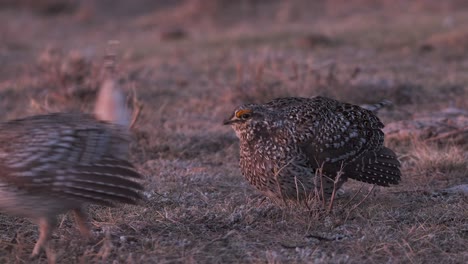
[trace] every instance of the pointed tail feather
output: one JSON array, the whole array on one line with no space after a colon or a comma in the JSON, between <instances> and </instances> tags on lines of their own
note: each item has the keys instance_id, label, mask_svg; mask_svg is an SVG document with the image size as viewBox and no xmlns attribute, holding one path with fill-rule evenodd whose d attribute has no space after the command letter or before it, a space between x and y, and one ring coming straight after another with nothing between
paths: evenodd
<instances>
[{"instance_id":1,"label":"pointed tail feather","mask_svg":"<svg viewBox=\"0 0 468 264\"><path fill-rule=\"evenodd\" d=\"M380 102L373 104L369 104L359 105L363 108L371 111L374 113L376 113L381 109L385 107L390 106L393 104L392 101L385 99Z\"/></svg>"},{"instance_id":2,"label":"pointed tail feather","mask_svg":"<svg viewBox=\"0 0 468 264\"><path fill-rule=\"evenodd\" d=\"M102 85L98 94L95 106L95 115L98 119L120 125L128 128L130 125L130 112L126 105L126 99L124 94L121 88L118 84L114 79L107 79Z\"/></svg>"},{"instance_id":3,"label":"pointed tail feather","mask_svg":"<svg viewBox=\"0 0 468 264\"><path fill-rule=\"evenodd\" d=\"M351 164L345 168L345 174L352 179L382 186L388 186L391 184L398 184L401 179L400 163L397 158L395 153L391 150L383 146L380 150L366 153Z\"/></svg>"}]
</instances>

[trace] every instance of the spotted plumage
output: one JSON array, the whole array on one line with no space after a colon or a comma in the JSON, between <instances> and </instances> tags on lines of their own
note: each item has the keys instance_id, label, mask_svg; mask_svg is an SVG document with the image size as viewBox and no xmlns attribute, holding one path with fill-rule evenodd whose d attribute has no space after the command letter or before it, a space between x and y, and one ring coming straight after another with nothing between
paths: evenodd
<instances>
[{"instance_id":1,"label":"spotted plumage","mask_svg":"<svg viewBox=\"0 0 468 264\"><path fill-rule=\"evenodd\" d=\"M318 193L323 193L327 196L331 195L334 188L339 188L348 178L384 186L398 183L401 177L400 164L394 152L383 146L384 141L383 124L373 112L354 105L323 97L305 98L278 98L265 104L248 104L239 106L224 124L231 125L240 141L240 168L246 179L259 190L271 198L283 200L302 200Z\"/></svg>"},{"instance_id":2,"label":"spotted plumage","mask_svg":"<svg viewBox=\"0 0 468 264\"><path fill-rule=\"evenodd\" d=\"M41 115L0 123L0 210L13 215L31 218L41 226L41 235L34 249L34 255L44 246L55 226L57 215L73 209L81 230L84 234L88 233L85 222L86 216L82 210L83 206L90 203L111 206L118 202L133 204L137 203L141 198L140 193L142 186L135 180L141 177L131 163L127 161L128 145L128 136L125 128L102 121L97 120L94 116L76 113L59 113L53 114Z\"/></svg>"}]
</instances>

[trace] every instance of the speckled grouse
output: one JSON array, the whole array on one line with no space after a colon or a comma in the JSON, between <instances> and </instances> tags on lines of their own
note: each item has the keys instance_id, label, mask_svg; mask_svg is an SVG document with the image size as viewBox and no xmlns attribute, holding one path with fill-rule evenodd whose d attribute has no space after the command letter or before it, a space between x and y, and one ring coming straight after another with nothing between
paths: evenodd
<instances>
[{"instance_id":1,"label":"speckled grouse","mask_svg":"<svg viewBox=\"0 0 468 264\"><path fill-rule=\"evenodd\" d=\"M265 104L248 104L239 106L224 124L231 125L240 141L240 167L243 174L248 181L264 194L274 199L300 201L322 192L328 198L335 188L339 188L349 178L377 185L386 186L399 183L401 177L400 164L394 152L383 145L384 141L383 124L373 112L354 105L319 96L312 98L279 98Z\"/></svg>"},{"instance_id":2,"label":"speckled grouse","mask_svg":"<svg viewBox=\"0 0 468 264\"><path fill-rule=\"evenodd\" d=\"M142 187L138 180L141 176L127 159L128 151L128 127L122 126L127 123L128 117L122 109L122 96L113 87L113 83L105 83L98 98L95 115L76 113L59 113L34 116L0 123L0 211L17 216L30 218L40 226L40 236L33 250L33 255L37 255L43 247L47 250L47 243L52 232L56 225L57 215L72 210L81 232L85 235L90 235L86 223L86 215L82 209L87 204L97 204L111 206L119 202L133 204L140 200Z\"/></svg>"}]
</instances>

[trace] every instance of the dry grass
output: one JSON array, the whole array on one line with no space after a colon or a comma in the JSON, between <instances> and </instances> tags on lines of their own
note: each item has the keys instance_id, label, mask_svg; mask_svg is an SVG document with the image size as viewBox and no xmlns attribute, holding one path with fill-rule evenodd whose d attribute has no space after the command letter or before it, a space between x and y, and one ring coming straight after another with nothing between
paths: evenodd
<instances>
[{"instance_id":1,"label":"dry grass","mask_svg":"<svg viewBox=\"0 0 468 264\"><path fill-rule=\"evenodd\" d=\"M413 140L411 145L401 159L405 161L404 165L407 171L414 175L409 181L413 182L418 189L427 191L435 187L443 188L448 182L451 185L461 184L466 183L466 177L468 173L466 146L459 146L448 143L440 146L436 144L424 142L419 140Z\"/></svg>"},{"instance_id":2,"label":"dry grass","mask_svg":"<svg viewBox=\"0 0 468 264\"><path fill-rule=\"evenodd\" d=\"M468 23L466 5L451 1L437 9L439 1L417 1L419 5L402 2L397 6L384 1L366 5L364 0L341 4L334 1L319 1L311 9L298 0L288 6L277 1L243 1L242 6L224 7L214 0L207 11L196 1L179 6L165 6L154 1L139 0L129 3L117 1L111 5L103 1L92 6L93 16L79 23L66 13L55 16L40 16L16 9L0 10L0 20L5 26L0 29L0 119L4 120L47 111L33 106L46 106L55 110L77 109L89 111L93 103L95 90L100 85L106 46L109 39L118 39L121 43L118 49L121 83L133 97L128 100L137 109L143 107L133 126L134 138L131 147L131 159L145 176L146 202L140 207L107 208L92 206L90 210L93 238L89 241L80 240L70 216L62 216L60 228L52 235L58 263L430 263L467 263L468 214L467 195L445 192L446 188L467 183L467 141L451 141L449 137L433 142L409 139L398 143L389 142L401 158L403 171L402 184L389 188L379 188L351 181L344 185L344 195L338 195L331 210L315 198L309 206L280 206L261 196L243 179L238 167L238 141L232 131L220 124L237 104L249 101L263 102L279 96L312 96L320 94L359 104L389 99L396 105L378 112L383 121L410 120L421 111L434 113L449 106L468 109L466 53L445 47L457 30L461 37ZM38 236L37 227L24 219L0 214L0 263L29 263L29 255ZM161 38L161 34L176 27L187 33L183 38ZM308 36L326 36L329 41L318 45L303 45ZM449 46L465 46L464 38L454 37ZM429 41L436 48L422 51L420 46ZM178 7L186 11L186 21L177 11ZM52 45L58 53L43 53ZM36 262L46 263L45 253ZM164 24L165 15L172 18ZM450 125L450 118L443 124Z\"/></svg>"},{"instance_id":3,"label":"dry grass","mask_svg":"<svg viewBox=\"0 0 468 264\"><path fill-rule=\"evenodd\" d=\"M411 150L409 154L410 158L408 163L417 170L421 171L425 171L429 173L436 172L448 173L456 171L466 175L467 171L465 150L461 146L446 145L441 147L435 146L421 142L414 142Z\"/></svg>"}]
</instances>

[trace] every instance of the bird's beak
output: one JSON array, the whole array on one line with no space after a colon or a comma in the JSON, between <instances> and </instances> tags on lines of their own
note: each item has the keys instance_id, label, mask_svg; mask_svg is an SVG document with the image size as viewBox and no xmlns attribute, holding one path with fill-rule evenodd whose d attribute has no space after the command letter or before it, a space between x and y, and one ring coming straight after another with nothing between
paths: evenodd
<instances>
[{"instance_id":1,"label":"bird's beak","mask_svg":"<svg viewBox=\"0 0 468 264\"><path fill-rule=\"evenodd\" d=\"M232 125L230 124L234 123L239 120L238 118L233 115L233 116L230 117L230 118L223 121L223 125Z\"/></svg>"},{"instance_id":2,"label":"bird's beak","mask_svg":"<svg viewBox=\"0 0 468 264\"><path fill-rule=\"evenodd\" d=\"M235 120L229 119L223 121L223 125L229 125L235 122Z\"/></svg>"}]
</instances>

